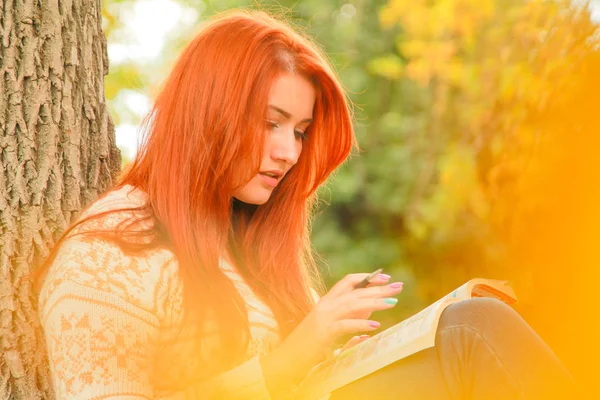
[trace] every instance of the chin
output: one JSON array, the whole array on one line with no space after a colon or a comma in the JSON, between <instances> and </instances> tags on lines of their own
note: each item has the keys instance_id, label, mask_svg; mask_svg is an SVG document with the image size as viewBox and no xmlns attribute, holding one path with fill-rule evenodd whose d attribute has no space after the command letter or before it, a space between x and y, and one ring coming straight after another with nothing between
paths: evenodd
<instances>
[{"instance_id":1,"label":"chin","mask_svg":"<svg viewBox=\"0 0 600 400\"><path fill-rule=\"evenodd\" d=\"M242 193L232 196L239 201L247 204L256 205L262 205L266 203L271 197L271 192L267 193Z\"/></svg>"},{"instance_id":2,"label":"chin","mask_svg":"<svg viewBox=\"0 0 600 400\"><path fill-rule=\"evenodd\" d=\"M269 200L273 193L274 188L267 187L261 183L258 179L255 178L246 185L233 192L233 197L239 201L247 204L256 205L263 205Z\"/></svg>"},{"instance_id":3,"label":"chin","mask_svg":"<svg viewBox=\"0 0 600 400\"><path fill-rule=\"evenodd\" d=\"M262 205L266 203L269 199L271 197L268 197L264 198L255 198L248 201L243 201L246 203L256 205Z\"/></svg>"}]
</instances>

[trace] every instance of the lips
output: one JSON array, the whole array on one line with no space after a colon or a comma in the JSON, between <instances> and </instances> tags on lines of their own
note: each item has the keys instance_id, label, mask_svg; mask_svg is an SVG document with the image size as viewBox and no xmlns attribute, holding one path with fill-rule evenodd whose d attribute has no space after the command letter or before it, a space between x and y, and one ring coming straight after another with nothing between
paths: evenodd
<instances>
[{"instance_id":1,"label":"lips","mask_svg":"<svg viewBox=\"0 0 600 400\"><path fill-rule=\"evenodd\" d=\"M276 170L272 170L270 171L263 171L259 172L259 174L263 182L267 185L271 187L276 187L279 182L283 176L284 175L282 171Z\"/></svg>"},{"instance_id":2,"label":"lips","mask_svg":"<svg viewBox=\"0 0 600 400\"><path fill-rule=\"evenodd\" d=\"M280 179L283 175L283 172L278 170L271 170L269 171L264 171L258 172L262 175L264 175L272 177L276 179Z\"/></svg>"}]
</instances>

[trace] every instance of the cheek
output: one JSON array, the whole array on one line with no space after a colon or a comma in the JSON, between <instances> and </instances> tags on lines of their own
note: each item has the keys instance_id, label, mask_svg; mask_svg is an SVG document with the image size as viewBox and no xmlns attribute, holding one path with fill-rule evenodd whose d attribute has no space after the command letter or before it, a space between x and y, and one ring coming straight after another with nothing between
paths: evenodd
<instances>
[{"instance_id":1,"label":"cheek","mask_svg":"<svg viewBox=\"0 0 600 400\"><path fill-rule=\"evenodd\" d=\"M269 133L267 132L265 136L265 139L263 144L262 153L262 160L266 160L270 157L271 149L271 138Z\"/></svg>"},{"instance_id":2,"label":"cheek","mask_svg":"<svg viewBox=\"0 0 600 400\"><path fill-rule=\"evenodd\" d=\"M302 140L298 140L296 143L296 149L298 156L299 157L303 150L303 142Z\"/></svg>"},{"instance_id":3,"label":"cheek","mask_svg":"<svg viewBox=\"0 0 600 400\"><path fill-rule=\"evenodd\" d=\"M271 148L270 141L271 140L267 139L263 147L262 158L264 160L266 160L270 158Z\"/></svg>"}]
</instances>

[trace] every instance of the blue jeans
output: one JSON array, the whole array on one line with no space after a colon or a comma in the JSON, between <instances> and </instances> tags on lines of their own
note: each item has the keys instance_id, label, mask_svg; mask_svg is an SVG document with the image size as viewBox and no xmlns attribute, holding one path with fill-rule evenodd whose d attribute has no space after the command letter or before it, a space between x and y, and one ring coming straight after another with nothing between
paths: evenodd
<instances>
[{"instance_id":1,"label":"blue jeans","mask_svg":"<svg viewBox=\"0 0 600 400\"><path fill-rule=\"evenodd\" d=\"M484 298L477 298L454 304L448 307L441 316L434 347L408 357L335 391L331 396L331 400L377 400L400 399L472 400L521 399L550 400L555 399L568 400L582 398L571 376L548 346L512 308L497 300Z\"/></svg>"}]
</instances>

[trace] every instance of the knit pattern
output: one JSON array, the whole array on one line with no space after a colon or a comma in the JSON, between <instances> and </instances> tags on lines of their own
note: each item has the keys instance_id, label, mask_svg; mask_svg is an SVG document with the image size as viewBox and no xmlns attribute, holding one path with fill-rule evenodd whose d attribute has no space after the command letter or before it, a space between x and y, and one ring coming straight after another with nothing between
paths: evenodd
<instances>
[{"instance_id":1,"label":"knit pattern","mask_svg":"<svg viewBox=\"0 0 600 400\"><path fill-rule=\"evenodd\" d=\"M39 300L40 317L45 335L54 387L58 399L269 399L258 358L280 342L278 325L269 307L256 296L235 268L223 261L220 267L245 300L251 335L244 362L231 370L216 376L211 371L209 359L212 338L206 338L205 343L198 343L193 326L183 326L183 287L176 258L169 250L157 249L140 256L125 254L117 245L89 236L76 235L63 242L45 278ZM145 195L127 186L110 193L88 208L84 216L125 207L136 207L144 204ZM85 229L113 229L132 212L120 212L102 218ZM173 341L177 337L175 345L164 345Z\"/></svg>"}]
</instances>

